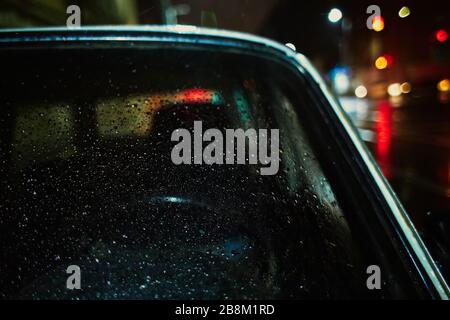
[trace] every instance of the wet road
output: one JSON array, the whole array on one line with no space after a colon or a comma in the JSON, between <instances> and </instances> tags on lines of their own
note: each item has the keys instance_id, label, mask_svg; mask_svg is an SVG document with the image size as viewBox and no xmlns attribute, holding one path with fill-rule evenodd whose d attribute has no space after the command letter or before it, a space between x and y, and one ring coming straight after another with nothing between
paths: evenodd
<instances>
[{"instance_id":1,"label":"wet road","mask_svg":"<svg viewBox=\"0 0 450 320\"><path fill-rule=\"evenodd\" d=\"M358 128L363 139L366 143L411 217L417 228L432 251L435 258L447 274L447 279L450 280L450 174L450 103L448 97L429 96L426 97L405 96L396 100L389 99L372 101L349 98L343 98L341 102Z\"/></svg>"}]
</instances>

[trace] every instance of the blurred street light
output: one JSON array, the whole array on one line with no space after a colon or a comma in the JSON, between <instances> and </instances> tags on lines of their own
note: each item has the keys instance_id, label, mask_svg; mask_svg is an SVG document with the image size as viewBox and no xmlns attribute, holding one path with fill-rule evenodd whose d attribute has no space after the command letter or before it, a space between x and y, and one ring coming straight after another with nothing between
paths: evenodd
<instances>
[{"instance_id":1,"label":"blurred street light","mask_svg":"<svg viewBox=\"0 0 450 320\"><path fill-rule=\"evenodd\" d=\"M435 36L436 40L440 42L445 42L448 38L448 32L446 30L442 29L436 31Z\"/></svg>"},{"instance_id":2,"label":"blurred street light","mask_svg":"<svg viewBox=\"0 0 450 320\"><path fill-rule=\"evenodd\" d=\"M343 64L348 64L349 58L349 39L352 27L352 23L348 17L344 17L342 12L339 8L334 8L329 11L328 16L329 21L337 26L336 30L337 32L336 36L338 37L338 47L340 58L340 62Z\"/></svg>"},{"instance_id":3,"label":"blurred street light","mask_svg":"<svg viewBox=\"0 0 450 320\"><path fill-rule=\"evenodd\" d=\"M328 15L328 20L333 23L335 23L339 22L342 18L343 16L342 11L336 8L332 8L334 9L331 9Z\"/></svg>"},{"instance_id":4,"label":"blurred street light","mask_svg":"<svg viewBox=\"0 0 450 320\"><path fill-rule=\"evenodd\" d=\"M411 12L410 13L410 9L406 6L402 7L399 11L399 17L401 18L405 18L409 16Z\"/></svg>"},{"instance_id":5,"label":"blurred street light","mask_svg":"<svg viewBox=\"0 0 450 320\"><path fill-rule=\"evenodd\" d=\"M390 85L389 85L387 90L389 95L393 97L397 97L401 95L402 94L401 85L398 83L394 83Z\"/></svg>"},{"instance_id":6,"label":"blurred street light","mask_svg":"<svg viewBox=\"0 0 450 320\"><path fill-rule=\"evenodd\" d=\"M355 90L355 96L362 99L363 98L365 98L367 96L368 92L366 87L362 85L358 86Z\"/></svg>"},{"instance_id":7,"label":"blurred street light","mask_svg":"<svg viewBox=\"0 0 450 320\"><path fill-rule=\"evenodd\" d=\"M405 82L401 84L400 88L402 93L405 94L410 93L412 89L411 84L409 82Z\"/></svg>"},{"instance_id":8,"label":"blurred street light","mask_svg":"<svg viewBox=\"0 0 450 320\"><path fill-rule=\"evenodd\" d=\"M381 16L378 16L374 18L372 23L372 27L374 31L379 32L383 30L385 25L384 20L385 19Z\"/></svg>"},{"instance_id":9,"label":"blurred street light","mask_svg":"<svg viewBox=\"0 0 450 320\"><path fill-rule=\"evenodd\" d=\"M448 79L443 79L438 83L437 88L440 92L450 92L450 80Z\"/></svg>"},{"instance_id":10,"label":"blurred street light","mask_svg":"<svg viewBox=\"0 0 450 320\"><path fill-rule=\"evenodd\" d=\"M337 73L336 76L335 81L335 85L336 89L339 94L342 94L348 91L350 84L349 77L344 73Z\"/></svg>"},{"instance_id":11,"label":"blurred street light","mask_svg":"<svg viewBox=\"0 0 450 320\"><path fill-rule=\"evenodd\" d=\"M337 93L340 95L347 93L350 87L350 69L347 67L338 66L333 69L330 73L330 77L332 81L332 84Z\"/></svg>"},{"instance_id":12,"label":"blurred street light","mask_svg":"<svg viewBox=\"0 0 450 320\"><path fill-rule=\"evenodd\" d=\"M381 56L376 59L375 64L376 68L380 70L386 69L388 66L388 61L385 56Z\"/></svg>"}]
</instances>

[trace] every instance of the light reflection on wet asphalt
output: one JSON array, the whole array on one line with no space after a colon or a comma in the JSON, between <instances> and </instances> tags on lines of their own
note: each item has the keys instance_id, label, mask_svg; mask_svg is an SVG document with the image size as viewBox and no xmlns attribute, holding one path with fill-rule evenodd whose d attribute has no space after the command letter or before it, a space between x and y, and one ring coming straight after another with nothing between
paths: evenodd
<instances>
[{"instance_id":1,"label":"light reflection on wet asphalt","mask_svg":"<svg viewBox=\"0 0 450 320\"><path fill-rule=\"evenodd\" d=\"M434 225L445 220L447 224L450 217L450 103L436 98L416 98L408 96L400 100L384 99L371 101L348 98L342 98L341 103L348 113L358 129L363 139L411 217L417 228L427 243L436 238ZM450 248L442 248L448 252Z\"/></svg>"}]
</instances>

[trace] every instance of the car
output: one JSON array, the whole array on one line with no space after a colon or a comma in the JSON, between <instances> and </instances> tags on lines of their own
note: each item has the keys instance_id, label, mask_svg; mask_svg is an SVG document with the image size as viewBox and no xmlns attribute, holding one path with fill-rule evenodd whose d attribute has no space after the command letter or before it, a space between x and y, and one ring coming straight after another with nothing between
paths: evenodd
<instances>
[{"instance_id":1,"label":"car","mask_svg":"<svg viewBox=\"0 0 450 320\"><path fill-rule=\"evenodd\" d=\"M293 49L267 39L241 33L185 26L149 26L145 27L91 27L78 29L52 28L0 31L1 96L0 131L0 194L0 299L157 299L272 300L323 299L449 299L449 288L402 206L344 112L308 59ZM262 170L271 165L278 166L277 170ZM203 129L199 135L196 129L200 123Z\"/></svg>"}]
</instances>

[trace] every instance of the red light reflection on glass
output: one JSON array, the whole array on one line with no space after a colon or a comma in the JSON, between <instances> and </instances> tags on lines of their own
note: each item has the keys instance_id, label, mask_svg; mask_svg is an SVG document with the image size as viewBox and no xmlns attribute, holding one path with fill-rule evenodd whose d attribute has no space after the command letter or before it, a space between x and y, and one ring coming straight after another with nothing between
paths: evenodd
<instances>
[{"instance_id":1,"label":"red light reflection on glass","mask_svg":"<svg viewBox=\"0 0 450 320\"><path fill-rule=\"evenodd\" d=\"M211 90L201 89L188 89L190 90L186 90L181 93L181 100L183 100L183 102L190 103L207 103L211 102L213 97L213 93Z\"/></svg>"},{"instance_id":2,"label":"red light reflection on glass","mask_svg":"<svg viewBox=\"0 0 450 320\"><path fill-rule=\"evenodd\" d=\"M377 106L377 110L378 112L376 122L376 134L377 138L376 145L376 155L377 161L381 168L385 176L388 178L390 177L390 160L389 156L391 144L392 132L392 107L388 100L380 101Z\"/></svg>"}]
</instances>

